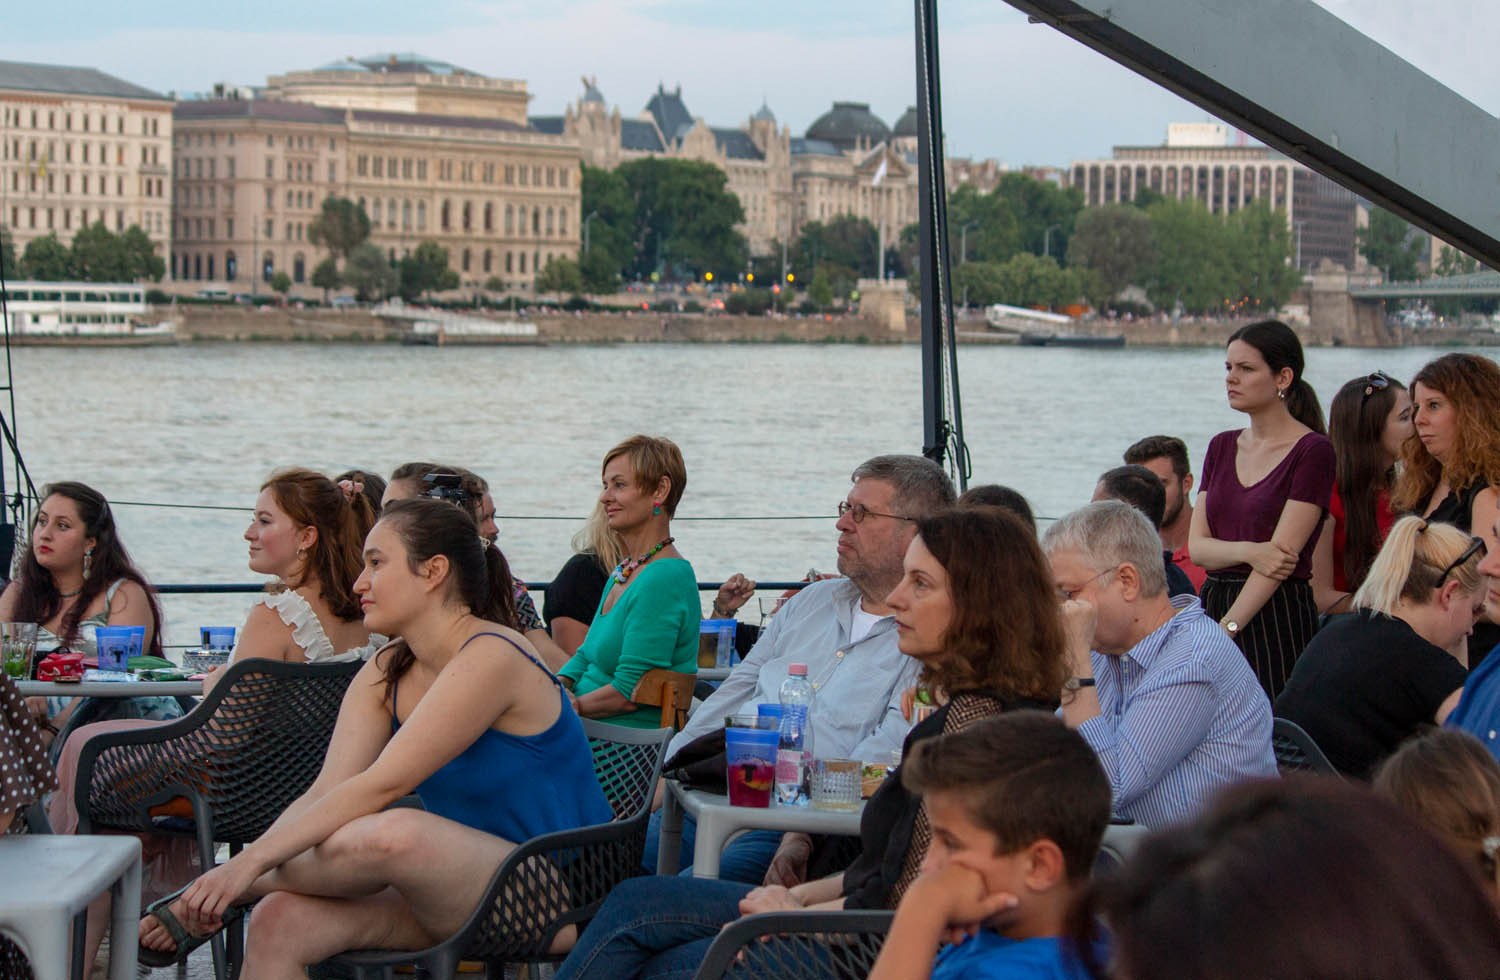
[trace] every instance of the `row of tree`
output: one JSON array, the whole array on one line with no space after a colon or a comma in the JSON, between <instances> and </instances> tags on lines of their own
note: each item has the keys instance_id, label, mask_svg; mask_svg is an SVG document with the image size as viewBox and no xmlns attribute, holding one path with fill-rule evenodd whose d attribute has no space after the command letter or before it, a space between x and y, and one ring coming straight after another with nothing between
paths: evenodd
<instances>
[{"instance_id":1,"label":"row of tree","mask_svg":"<svg viewBox=\"0 0 1500 980\"><path fill-rule=\"evenodd\" d=\"M165 261L156 253L147 233L136 224L117 235L101 222L81 229L75 234L70 245L64 245L53 232L29 242L17 261L14 243L0 230L0 260L8 276L41 281L126 282L144 279L158 281L165 275Z\"/></svg>"}]
</instances>

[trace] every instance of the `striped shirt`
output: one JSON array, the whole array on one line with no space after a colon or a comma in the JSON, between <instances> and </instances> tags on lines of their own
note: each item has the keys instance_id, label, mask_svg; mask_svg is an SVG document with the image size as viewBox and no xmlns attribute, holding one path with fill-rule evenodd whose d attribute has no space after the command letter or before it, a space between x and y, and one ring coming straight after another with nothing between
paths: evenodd
<instances>
[{"instance_id":1,"label":"striped shirt","mask_svg":"<svg viewBox=\"0 0 1500 980\"><path fill-rule=\"evenodd\" d=\"M1182 595L1171 600L1178 613L1122 656L1091 653L1101 714L1081 724L1078 730L1095 751L1112 785L1114 812L1151 828L1194 817L1217 788L1245 779L1276 776L1277 770L1271 742L1272 708L1245 657L1220 626L1206 616L1198 599Z\"/></svg>"}]
</instances>

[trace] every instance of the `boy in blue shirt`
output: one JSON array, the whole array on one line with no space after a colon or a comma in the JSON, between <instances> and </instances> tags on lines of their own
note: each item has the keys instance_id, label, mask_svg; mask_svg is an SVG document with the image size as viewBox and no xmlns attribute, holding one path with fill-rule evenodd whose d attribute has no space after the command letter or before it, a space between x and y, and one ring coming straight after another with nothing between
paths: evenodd
<instances>
[{"instance_id":1,"label":"boy in blue shirt","mask_svg":"<svg viewBox=\"0 0 1500 980\"><path fill-rule=\"evenodd\" d=\"M961 730L917 743L902 768L906 787L923 796L932 838L920 875L905 892L870 980L1071 980L1088 976L1060 939L1074 892L1088 877L1110 815L1111 789L1094 753L1084 739L1053 716L1042 712L1016 712L978 721Z\"/></svg>"}]
</instances>

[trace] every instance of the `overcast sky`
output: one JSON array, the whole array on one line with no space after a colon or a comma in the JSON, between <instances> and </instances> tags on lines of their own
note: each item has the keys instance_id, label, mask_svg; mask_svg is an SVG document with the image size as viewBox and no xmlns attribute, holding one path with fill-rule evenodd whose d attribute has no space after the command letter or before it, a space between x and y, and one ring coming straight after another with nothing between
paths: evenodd
<instances>
[{"instance_id":1,"label":"overcast sky","mask_svg":"<svg viewBox=\"0 0 1500 980\"><path fill-rule=\"evenodd\" d=\"M0 59L92 66L161 92L201 92L219 81L262 85L268 75L381 51L413 51L487 75L526 80L533 115L558 114L581 93L580 75L595 75L607 101L627 115L639 113L659 83L681 90L689 111L716 126L739 126L764 100L796 136L836 100L862 101L890 125L914 99L913 11L909 0L763 0L755 4L702 0L429 0L260 0L253 4L160 0L137 4L77 0L62 7L47 3L8 3ZM1002 0L940 0L943 108L950 155L996 158L1007 164L1053 164L1106 155L1112 145L1160 143L1168 122L1208 120L1200 110L1044 26L1032 24ZM1490 0L1317 0L1326 8L1492 114L1500 114L1500 21Z\"/></svg>"}]
</instances>

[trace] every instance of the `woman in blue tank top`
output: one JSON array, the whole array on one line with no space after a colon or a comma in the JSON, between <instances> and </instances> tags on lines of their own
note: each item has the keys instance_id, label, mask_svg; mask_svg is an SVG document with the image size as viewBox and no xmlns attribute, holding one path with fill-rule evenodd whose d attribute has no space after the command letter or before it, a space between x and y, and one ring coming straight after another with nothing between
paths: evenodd
<instances>
[{"instance_id":1,"label":"woman in blue tank top","mask_svg":"<svg viewBox=\"0 0 1500 980\"><path fill-rule=\"evenodd\" d=\"M392 503L366 539L364 569L355 587L370 630L401 638L374 655L348 687L322 770L310 790L290 806L263 836L239 854L148 910L140 929L143 961L155 965L181 957L259 898L250 926L244 977L301 975L305 967L353 947L424 948L446 939L470 917L498 866L517 844L540 834L611 821L613 813L595 779L588 741L566 695L522 635L491 620L485 555L471 517L444 502L423 499ZM385 807L415 791L426 810ZM560 951L570 947L575 933L570 926L556 941Z\"/></svg>"}]
</instances>

